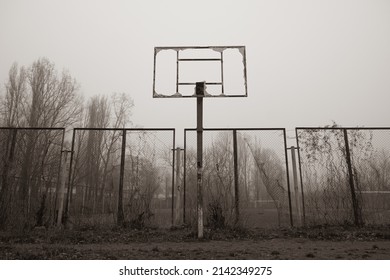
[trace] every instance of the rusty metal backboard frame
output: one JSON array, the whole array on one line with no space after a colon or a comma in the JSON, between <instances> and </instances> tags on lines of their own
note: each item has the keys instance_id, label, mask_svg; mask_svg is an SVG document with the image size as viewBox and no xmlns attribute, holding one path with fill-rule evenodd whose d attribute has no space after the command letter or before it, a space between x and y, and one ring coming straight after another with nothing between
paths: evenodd
<instances>
[{"instance_id":1,"label":"rusty metal backboard frame","mask_svg":"<svg viewBox=\"0 0 390 280\"><path fill-rule=\"evenodd\" d=\"M207 94L201 97L247 97L247 84L246 61L246 51L245 46L187 46L183 47L154 47L154 58L153 81L153 98L179 98L198 97L195 93L192 95L183 95L180 91L180 86L185 86L194 85L195 88L196 83L202 81L189 81L183 82L179 80L179 75L180 63L185 61L188 62L200 62L215 61L220 62L220 81L204 81L206 85L221 86L221 94L217 95ZM171 95L167 95L156 92L156 58L158 53L163 50L171 50L176 51L176 92ZM224 69L224 51L229 49L237 49L242 56L243 69L244 89L244 94L225 94ZM208 49L220 53L220 58L207 58L203 57L195 58L180 58L180 51L191 50L203 50L207 50Z\"/></svg>"}]
</instances>

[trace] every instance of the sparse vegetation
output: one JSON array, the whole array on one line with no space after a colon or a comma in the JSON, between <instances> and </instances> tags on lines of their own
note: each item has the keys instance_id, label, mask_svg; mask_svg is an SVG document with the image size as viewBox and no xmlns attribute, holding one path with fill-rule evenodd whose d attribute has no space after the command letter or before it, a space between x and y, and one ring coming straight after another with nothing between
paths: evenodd
<instances>
[{"instance_id":1,"label":"sparse vegetation","mask_svg":"<svg viewBox=\"0 0 390 280\"><path fill-rule=\"evenodd\" d=\"M216 259L302 259L306 258L315 259L389 259L390 243L389 226L371 227L365 229L357 227L336 227L316 227L303 229L257 230L243 230L227 229L207 230L203 240L198 240L195 232L188 228L171 230L151 229L145 228L141 230L117 227L113 228L86 227L69 230L59 230L55 229L43 230L38 230L28 233L10 233L0 232L0 259Z\"/></svg>"}]
</instances>

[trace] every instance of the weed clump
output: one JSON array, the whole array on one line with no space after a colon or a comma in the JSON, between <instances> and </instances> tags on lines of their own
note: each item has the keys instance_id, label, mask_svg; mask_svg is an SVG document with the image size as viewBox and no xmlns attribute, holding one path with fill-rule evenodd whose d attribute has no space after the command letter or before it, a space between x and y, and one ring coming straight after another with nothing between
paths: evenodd
<instances>
[{"instance_id":1,"label":"weed clump","mask_svg":"<svg viewBox=\"0 0 390 280\"><path fill-rule=\"evenodd\" d=\"M214 200L208 204L207 211L208 211L207 220L208 227L211 229L223 229L226 227L226 223L225 218L222 207L220 201L216 200Z\"/></svg>"}]
</instances>

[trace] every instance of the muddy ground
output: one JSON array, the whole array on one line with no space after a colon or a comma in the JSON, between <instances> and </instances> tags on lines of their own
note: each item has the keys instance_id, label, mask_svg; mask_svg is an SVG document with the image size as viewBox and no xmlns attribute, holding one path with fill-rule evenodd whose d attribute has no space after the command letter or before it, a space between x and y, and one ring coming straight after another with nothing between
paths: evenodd
<instances>
[{"instance_id":1,"label":"muddy ground","mask_svg":"<svg viewBox=\"0 0 390 280\"><path fill-rule=\"evenodd\" d=\"M301 229L283 229L267 230L263 229L247 230L206 230L204 240L198 240L193 230L184 228L163 230L149 229L142 230L87 228L75 230L55 230L37 229L27 233L0 232L0 259L103 259L268 259L345 259L349 260L358 259L383 259L390 260L390 226L360 228L348 227L321 227Z\"/></svg>"}]
</instances>

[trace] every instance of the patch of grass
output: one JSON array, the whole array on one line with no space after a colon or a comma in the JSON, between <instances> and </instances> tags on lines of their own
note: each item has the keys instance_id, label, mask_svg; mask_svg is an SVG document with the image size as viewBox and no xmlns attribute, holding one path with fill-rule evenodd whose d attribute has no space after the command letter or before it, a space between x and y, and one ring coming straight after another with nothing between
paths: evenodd
<instances>
[{"instance_id":1,"label":"patch of grass","mask_svg":"<svg viewBox=\"0 0 390 280\"><path fill-rule=\"evenodd\" d=\"M145 228L141 230L135 229L115 227L94 227L89 226L71 229L61 229L51 228L44 230L25 232L0 232L0 244L91 244L114 243L121 243L126 244L136 242L199 242L196 231L188 227L178 227L167 229L159 229ZM203 242L207 242L213 240L225 241L234 240L246 240L257 241L284 238L297 238L304 241L303 239L340 241L353 240L371 241L376 240L388 240L390 230L390 226L368 226L363 228L334 226L324 226L322 227L294 228L268 229L248 229L241 227L226 227L222 229L205 229ZM372 245L372 250L379 250L378 244Z\"/></svg>"}]
</instances>

